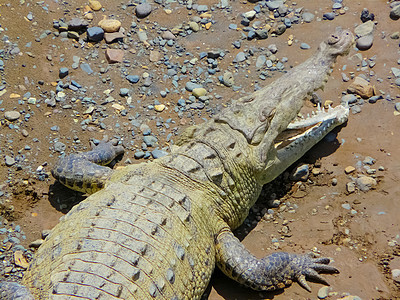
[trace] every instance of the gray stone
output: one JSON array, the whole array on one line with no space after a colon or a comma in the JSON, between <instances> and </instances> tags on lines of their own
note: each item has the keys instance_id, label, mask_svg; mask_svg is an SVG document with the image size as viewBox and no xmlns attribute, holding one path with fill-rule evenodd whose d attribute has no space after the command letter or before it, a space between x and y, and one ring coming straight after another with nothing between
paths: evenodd
<instances>
[{"instance_id":1,"label":"gray stone","mask_svg":"<svg viewBox=\"0 0 400 300\"><path fill-rule=\"evenodd\" d=\"M139 18L144 18L148 16L151 13L152 9L151 5L148 3L142 3L137 6L135 10L136 16Z\"/></svg>"},{"instance_id":2,"label":"gray stone","mask_svg":"<svg viewBox=\"0 0 400 300\"><path fill-rule=\"evenodd\" d=\"M363 23L355 28L354 31L357 37L362 37L364 36L373 34L375 25L373 21L368 21L364 23Z\"/></svg>"},{"instance_id":3,"label":"gray stone","mask_svg":"<svg viewBox=\"0 0 400 300\"><path fill-rule=\"evenodd\" d=\"M272 0L274 1L270 1L266 3L268 8L271 10L273 10L278 9L282 4L283 6L283 1L281 0Z\"/></svg>"},{"instance_id":4,"label":"gray stone","mask_svg":"<svg viewBox=\"0 0 400 300\"><path fill-rule=\"evenodd\" d=\"M278 50L277 46L274 44L272 44L268 46L268 50L272 51L271 52L271 53L276 54Z\"/></svg>"},{"instance_id":5,"label":"gray stone","mask_svg":"<svg viewBox=\"0 0 400 300\"><path fill-rule=\"evenodd\" d=\"M64 151L65 151L66 147L67 146L63 143L58 141L59 142L54 143L54 150L60 153Z\"/></svg>"},{"instance_id":6,"label":"gray stone","mask_svg":"<svg viewBox=\"0 0 400 300\"><path fill-rule=\"evenodd\" d=\"M202 88L202 85L188 81L190 82L187 82L185 86L186 90L191 92L194 90L192 89L198 88Z\"/></svg>"},{"instance_id":7,"label":"gray stone","mask_svg":"<svg viewBox=\"0 0 400 300\"><path fill-rule=\"evenodd\" d=\"M69 74L69 69L65 67L63 67L59 69L59 76L61 79L65 77Z\"/></svg>"},{"instance_id":8,"label":"gray stone","mask_svg":"<svg viewBox=\"0 0 400 300\"><path fill-rule=\"evenodd\" d=\"M372 47L373 43L373 36L371 35L365 35L367 36L363 36L358 39L357 39L356 43L356 47L360 50L364 51L369 49Z\"/></svg>"},{"instance_id":9,"label":"gray stone","mask_svg":"<svg viewBox=\"0 0 400 300\"><path fill-rule=\"evenodd\" d=\"M246 56L244 52L240 52L236 55L235 60L237 62L242 62L246 60Z\"/></svg>"},{"instance_id":10,"label":"gray stone","mask_svg":"<svg viewBox=\"0 0 400 300\"><path fill-rule=\"evenodd\" d=\"M307 179L309 175L309 167L307 164L303 164L295 169L290 176L290 179L293 181L297 181L301 180L303 181L307 180Z\"/></svg>"},{"instance_id":11,"label":"gray stone","mask_svg":"<svg viewBox=\"0 0 400 300\"><path fill-rule=\"evenodd\" d=\"M262 55L258 56L258 57L256 61L256 66L257 68L261 68L265 65L266 61L266 57L265 55Z\"/></svg>"},{"instance_id":12,"label":"gray stone","mask_svg":"<svg viewBox=\"0 0 400 300\"><path fill-rule=\"evenodd\" d=\"M137 75L127 75L126 78L129 82L134 84L138 82L140 79L141 78Z\"/></svg>"},{"instance_id":13,"label":"gray stone","mask_svg":"<svg viewBox=\"0 0 400 300\"><path fill-rule=\"evenodd\" d=\"M330 289L331 288L327 286L323 286L325 287L321 287L318 291L318 294L317 295L319 299L324 299L328 297Z\"/></svg>"},{"instance_id":14,"label":"gray stone","mask_svg":"<svg viewBox=\"0 0 400 300\"><path fill-rule=\"evenodd\" d=\"M146 146L150 147L154 147L154 146L157 142L158 141L156 137L151 135L147 135L149 136L145 136L144 135L143 140L146 145Z\"/></svg>"},{"instance_id":15,"label":"gray stone","mask_svg":"<svg viewBox=\"0 0 400 300\"><path fill-rule=\"evenodd\" d=\"M89 25L87 21L83 19L79 18L74 18L67 23L69 32L70 31L77 31L86 30L86 29L88 26Z\"/></svg>"},{"instance_id":16,"label":"gray stone","mask_svg":"<svg viewBox=\"0 0 400 300\"><path fill-rule=\"evenodd\" d=\"M138 36L140 41L143 42L147 41L148 38L147 35L146 31L141 30L137 32Z\"/></svg>"},{"instance_id":17,"label":"gray stone","mask_svg":"<svg viewBox=\"0 0 400 300\"><path fill-rule=\"evenodd\" d=\"M341 207L347 210L350 210L351 209L351 205L348 203L344 203L340 206L343 206Z\"/></svg>"},{"instance_id":18,"label":"gray stone","mask_svg":"<svg viewBox=\"0 0 400 300\"><path fill-rule=\"evenodd\" d=\"M323 19L326 20L334 20L335 16L335 13L331 12L330 12L323 14Z\"/></svg>"},{"instance_id":19,"label":"gray stone","mask_svg":"<svg viewBox=\"0 0 400 300\"><path fill-rule=\"evenodd\" d=\"M395 6L394 6L390 12L390 18L394 20L398 20L400 17L400 4L399 4Z\"/></svg>"},{"instance_id":20,"label":"gray stone","mask_svg":"<svg viewBox=\"0 0 400 300\"><path fill-rule=\"evenodd\" d=\"M234 78L232 73L227 71L223 74L223 84L228 87L232 87L234 84Z\"/></svg>"},{"instance_id":21,"label":"gray stone","mask_svg":"<svg viewBox=\"0 0 400 300\"><path fill-rule=\"evenodd\" d=\"M393 74L396 78L399 78L400 76L400 69L392 67L391 70Z\"/></svg>"},{"instance_id":22,"label":"gray stone","mask_svg":"<svg viewBox=\"0 0 400 300\"><path fill-rule=\"evenodd\" d=\"M120 96L124 97L129 95L129 89L127 88L121 88L120 91Z\"/></svg>"},{"instance_id":23,"label":"gray stone","mask_svg":"<svg viewBox=\"0 0 400 300\"><path fill-rule=\"evenodd\" d=\"M156 159L167 155L168 153L165 151L157 149L156 149L152 151L151 154L154 159Z\"/></svg>"},{"instance_id":24,"label":"gray stone","mask_svg":"<svg viewBox=\"0 0 400 300\"><path fill-rule=\"evenodd\" d=\"M367 176L362 176L358 178L357 178L355 182L357 186L360 190L365 192L370 190L370 189L375 187L377 184L376 180L374 178Z\"/></svg>"},{"instance_id":25,"label":"gray stone","mask_svg":"<svg viewBox=\"0 0 400 300\"><path fill-rule=\"evenodd\" d=\"M20 113L17 111L6 111L4 114L5 118L9 121L11 121L11 122L16 120L20 118Z\"/></svg>"},{"instance_id":26,"label":"gray stone","mask_svg":"<svg viewBox=\"0 0 400 300\"><path fill-rule=\"evenodd\" d=\"M304 21L304 22L309 23L313 21L315 16L313 16L315 15L309 12L304 12L302 16L302 17Z\"/></svg>"},{"instance_id":27,"label":"gray stone","mask_svg":"<svg viewBox=\"0 0 400 300\"><path fill-rule=\"evenodd\" d=\"M395 282L400 283L400 269L393 269L392 272L392 278Z\"/></svg>"},{"instance_id":28,"label":"gray stone","mask_svg":"<svg viewBox=\"0 0 400 300\"><path fill-rule=\"evenodd\" d=\"M86 63L82 63L80 66L80 67L83 71L89 75L93 73L93 71L90 66L90 65Z\"/></svg>"},{"instance_id":29,"label":"gray stone","mask_svg":"<svg viewBox=\"0 0 400 300\"><path fill-rule=\"evenodd\" d=\"M6 166L10 167L11 166L15 164L16 162L14 158L7 155L5 157L5 162Z\"/></svg>"},{"instance_id":30,"label":"gray stone","mask_svg":"<svg viewBox=\"0 0 400 300\"><path fill-rule=\"evenodd\" d=\"M145 156L145 152L143 151L136 151L134 154L135 159L139 159L144 157Z\"/></svg>"},{"instance_id":31,"label":"gray stone","mask_svg":"<svg viewBox=\"0 0 400 300\"><path fill-rule=\"evenodd\" d=\"M358 98L353 94L347 94L343 96L342 95L341 102L343 104L352 104L357 102L358 100Z\"/></svg>"},{"instance_id":32,"label":"gray stone","mask_svg":"<svg viewBox=\"0 0 400 300\"><path fill-rule=\"evenodd\" d=\"M100 27L92 27L87 29L87 37L88 41L96 42L100 42L104 37L104 30Z\"/></svg>"},{"instance_id":33,"label":"gray stone","mask_svg":"<svg viewBox=\"0 0 400 300\"><path fill-rule=\"evenodd\" d=\"M395 103L395 107L396 111L400 112L400 102L396 102L398 103Z\"/></svg>"},{"instance_id":34,"label":"gray stone","mask_svg":"<svg viewBox=\"0 0 400 300\"><path fill-rule=\"evenodd\" d=\"M304 50L307 50L311 48L307 43L301 43L300 48Z\"/></svg>"},{"instance_id":35,"label":"gray stone","mask_svg":"<svg viewBox=\"0 0 400 300\"><path fill-rule=\"evenodd\" d=\"M255 32L258 38L260 39L264 39L268 38L268 30L264 29L260 30L256 30Z\"/></svg>"}]
</instances>

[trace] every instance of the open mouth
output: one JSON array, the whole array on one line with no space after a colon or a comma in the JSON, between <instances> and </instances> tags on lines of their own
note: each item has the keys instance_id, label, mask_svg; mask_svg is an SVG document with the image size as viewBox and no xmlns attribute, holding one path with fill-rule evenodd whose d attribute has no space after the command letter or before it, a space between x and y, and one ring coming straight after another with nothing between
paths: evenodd
<instances>
[{"instance_id":1,"label":"open mouth","mask_svg":"<svg viewBox=\"0 0 400 300\"><path fill-rule=\"evenodd\" d=\"M334 108L329 107L327 110L318 106L317 111L313 112L311 116L309 115L305 118L300 118L293 121L288 125L287 129L280 134L275 141L275 147L277 151L286 150L297 145L307 144L306 142L308 139L313 141L321 139L335 127L347 121L349 110L348 106L339 105Z\"/></svg>"}]
</instances>

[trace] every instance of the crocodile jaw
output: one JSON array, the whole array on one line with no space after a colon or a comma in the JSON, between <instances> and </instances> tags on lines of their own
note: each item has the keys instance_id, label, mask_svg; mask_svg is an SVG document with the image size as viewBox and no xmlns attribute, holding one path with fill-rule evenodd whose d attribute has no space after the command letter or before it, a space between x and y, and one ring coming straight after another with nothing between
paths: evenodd
<instances>
[{"instance_id":1,"label":"crocodile jaw","mask_svg":"<svg viewBox=\"0 0 400 300\"><path fill-rule=\"evenodd\" d=\"M267 178L263 178L267 183L274 179L292 164L302 157L304 154L321 140L332 130L336 127L343 124L347 121L349 113L349 107L347 106L340 105L334 108L329 108L327 111L319 109L317 113L306 119L302 119L294 121L287 126L287 131L294 130L303 130L300 134L283 140L284 141L275 141L274 148L275 158L271 160L273 163L269 165Z\"/></svg>"}]
</instances>

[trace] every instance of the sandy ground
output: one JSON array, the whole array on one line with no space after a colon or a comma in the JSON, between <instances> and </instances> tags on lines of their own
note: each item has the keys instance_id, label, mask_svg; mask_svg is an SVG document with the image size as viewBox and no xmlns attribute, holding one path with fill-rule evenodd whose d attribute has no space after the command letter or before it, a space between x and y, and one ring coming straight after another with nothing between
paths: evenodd
<instances>
[{"instance_id":1,"label":"sandy ground","mask_svg":"<svg viewBox=\"0 0 400 300\"><path fill-rule=\"evenodd\" d=\"M212 13L217 21L210 29L177 39L187 52L197 53L211 49L230 50L218 66L223 70L227 69L237 53L251 47L266 47L272 43L277 45L279 58L286 57L290 60L286 65L296 65L306 59L322 40L338 26L351 29L361 23L359 16L364 6L376 15L376 28L373 47L360 53L365 61L376 55L374 68L362 69L353 49L348 57L340 58L323 92L319 92L320 97L337 105L350 83L342 81L341 71L346 64L345 74L366 74L379 93L391 94L392 101L382 99L373 105L365 101L360 114L350 114L348 123L336 131L337 137L335 142L322 141L298 162L320 170L319 174L310 176L307 182L290 182L285 174L276 180L258 201L255 211L237 233L251 252L260 257L276 251L303 253L313 250L333 259L333 265L340 270L340 274L324 275L331 285L329 299L337 299L348 295L357 296L363 299L400 299L399 285L393 281L391 270L400 268L399 189L400 171L400 117L395 114L394 103L400 100L400 89L395 86L391 67L398 67L399 53L399 40L390 39L390 34L400 29L400 22L389 19L390 6L385 0L344 1L349 10L332 21L316 21L295 25L281 36L264 40L243 41L241 49L232 48L232 42L240 39L240 32L227 29L230 23L240 24L240 14L251 9L256 5L245 1L231 2L232 8L226 12L218 10ZM18 129L11 129L0 113L2 121L0 147L2 156L18 152L27 154L21 171L7 165L1 160L0 185L9 197L3 201L1 212L4 218L21 225L27 237L24 246L39 238L42 230L52 228L72 204L83 197L62 187L50 178L44 181L36 180L34 170L45 163L44 169L48 172L59 155L52 150L52 142L57 138L67 145L66 153L84 149L90 139L116 135L122 136L130 149L118 165L122 166L127 158L135 162L133 152L141 143L129 144L131 135L127 127L115 125L128 120L109 106L105 110L110 114L106 121L107 129L82 130L80 126L85 108L78 103L72 109L62 109L60 103L55 107L28 105L17 106L16 101L10 99L11 92L23 95L28 90L35 96L55 89L50 83L57 80L59 67L68 66L73 74L73 79L86 86L93 86L87 93L101 95L103 90L112 87L117 91L128 84L114 65L107 74L112 80L100 86L98 82L99 76L87 76L80 69L72 71L70 67L73 55L88 56L95 48L100 54L98 59L88 58L88 62L96 72L102 67L107 67L103 54L103 47L81 47L70 40L63 41L51 34L39 42L34 41L45 29L52 30L52 20L81 14L75 10L81 5L79 1L69 1L67 5L47 0L48 14L35 2L27 1L22 5L14 1L0 1L0 24L11 41L18 43L22 53L7 61L3 78L6 82L7 92L1 97L4 110L25 109L33 115L29 121L20 123L20 128L28 131L29 135L25 138ZM211 283L208 299L316 299L320 284L310 282L313 292L309 293L296 284L275 293L260 293L243 288L216 270ZM213 86L214 92L222 95L222 99L214 99L209 106L213 109L254 89L254 83L264 86L280 75L272 72L273 78L259 80L254 58L247 68L238 68L235 77L242 87L240 92L218 85ZM189 19L188 10L177 3L171 3L172 14L168 16L160 5L146 20L138 21L139 26L147 26L150 33L153 22L169 28ZM368 155L377 161L371 168L379 169L375 175L378 185L368 192L357 191L349 194L346 190L346 184L359 174L367 174L362 162ZM194 122L201 122L201 117L208 117L208 112L193 113L191 117L179 119L171 103L175 103L183 95L172 93L165 99L157 98L171 108L161 113L163 118L176 120L179 130ZM165 133L155 127L158 113L144 109L155 100L135 92L142 102L136 106L142 121L146 120L159 140L161 147L167 145ZM127 54L138 75L148 70L162 78L163 70L149 62L147 53L137 52ZM298 0L296 7L309 11L321 18L323 13L331 10L332 1L314 1ZM113 14L128 28L132 20L131 9L121 10L119 1L107 1L105 14ZM281 204L272 216L261 213L271 198L270 190L274 191ZM172 90L171 80L153 84L154 92L167 87ZM24 18L29 12L33 12L36 25ZM301 41L311 45L311 50L299 50ZM287 40L290 33L295 37L295 44L288 47ZM352 174L345 174L344 170L348 165L356 168ZM73 144L71 137L79 136L81 144ZM56 133L49 129L57 124L61 129ZM213 1L202 1L198 4L214 5ZM96 13L95 20L101 20L101 13ZM24 151L25 145L30 145L31 151ZM337 185L332 184L332 178L337 178ZM23 46L32 41L30 49ZM344 208L342 204L349 204L351 209ZM50 53L52 62L46 58Z\"/></svg>"}]
</instances>

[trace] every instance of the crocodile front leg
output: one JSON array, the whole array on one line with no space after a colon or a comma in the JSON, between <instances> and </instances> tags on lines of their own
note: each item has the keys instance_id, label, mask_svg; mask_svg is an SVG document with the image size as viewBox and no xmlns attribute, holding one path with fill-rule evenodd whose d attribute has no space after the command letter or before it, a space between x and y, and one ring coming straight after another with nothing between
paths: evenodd
<instances>
[{"instance_id":1,"label":"crocodile front leg","mask_svg":"<svg viewBox=\"0 0 400 300\"><path fill-rule=\"evenodd\" d=\"M59 159L51 171L53 177L69 188L81 192L91 194L103 188L105 183L109 178L113 172L113 170L106 166L114 160L115 158L124 153L124 148L116 143L115 139L108 142L102 140L97 146L93 146L91 151L65 156Z\"/></svg>"},{"instance_id":2,"label":"crocodile front leg","mask_svg":"<svg viewBox=\"0 0 400 300\"><path fill-rule=\"evenodd\" d=\"M250 253L238 239L233 234L229 228L224 228L216 238L216 264L227 276L242 284L255 290L270 291L283 288L290 285L293 281L297 281L306 290L311 291L311 287L307 284L306 279L310 279L324 284L329 285L324 278L319 275L318 272L335 273L340 272L334 267L327 265L330 262L330 258L316 258L310 255L300 255L283 252L274 253L261 259L258 259Z\"/></svg>"}]
</instances>

